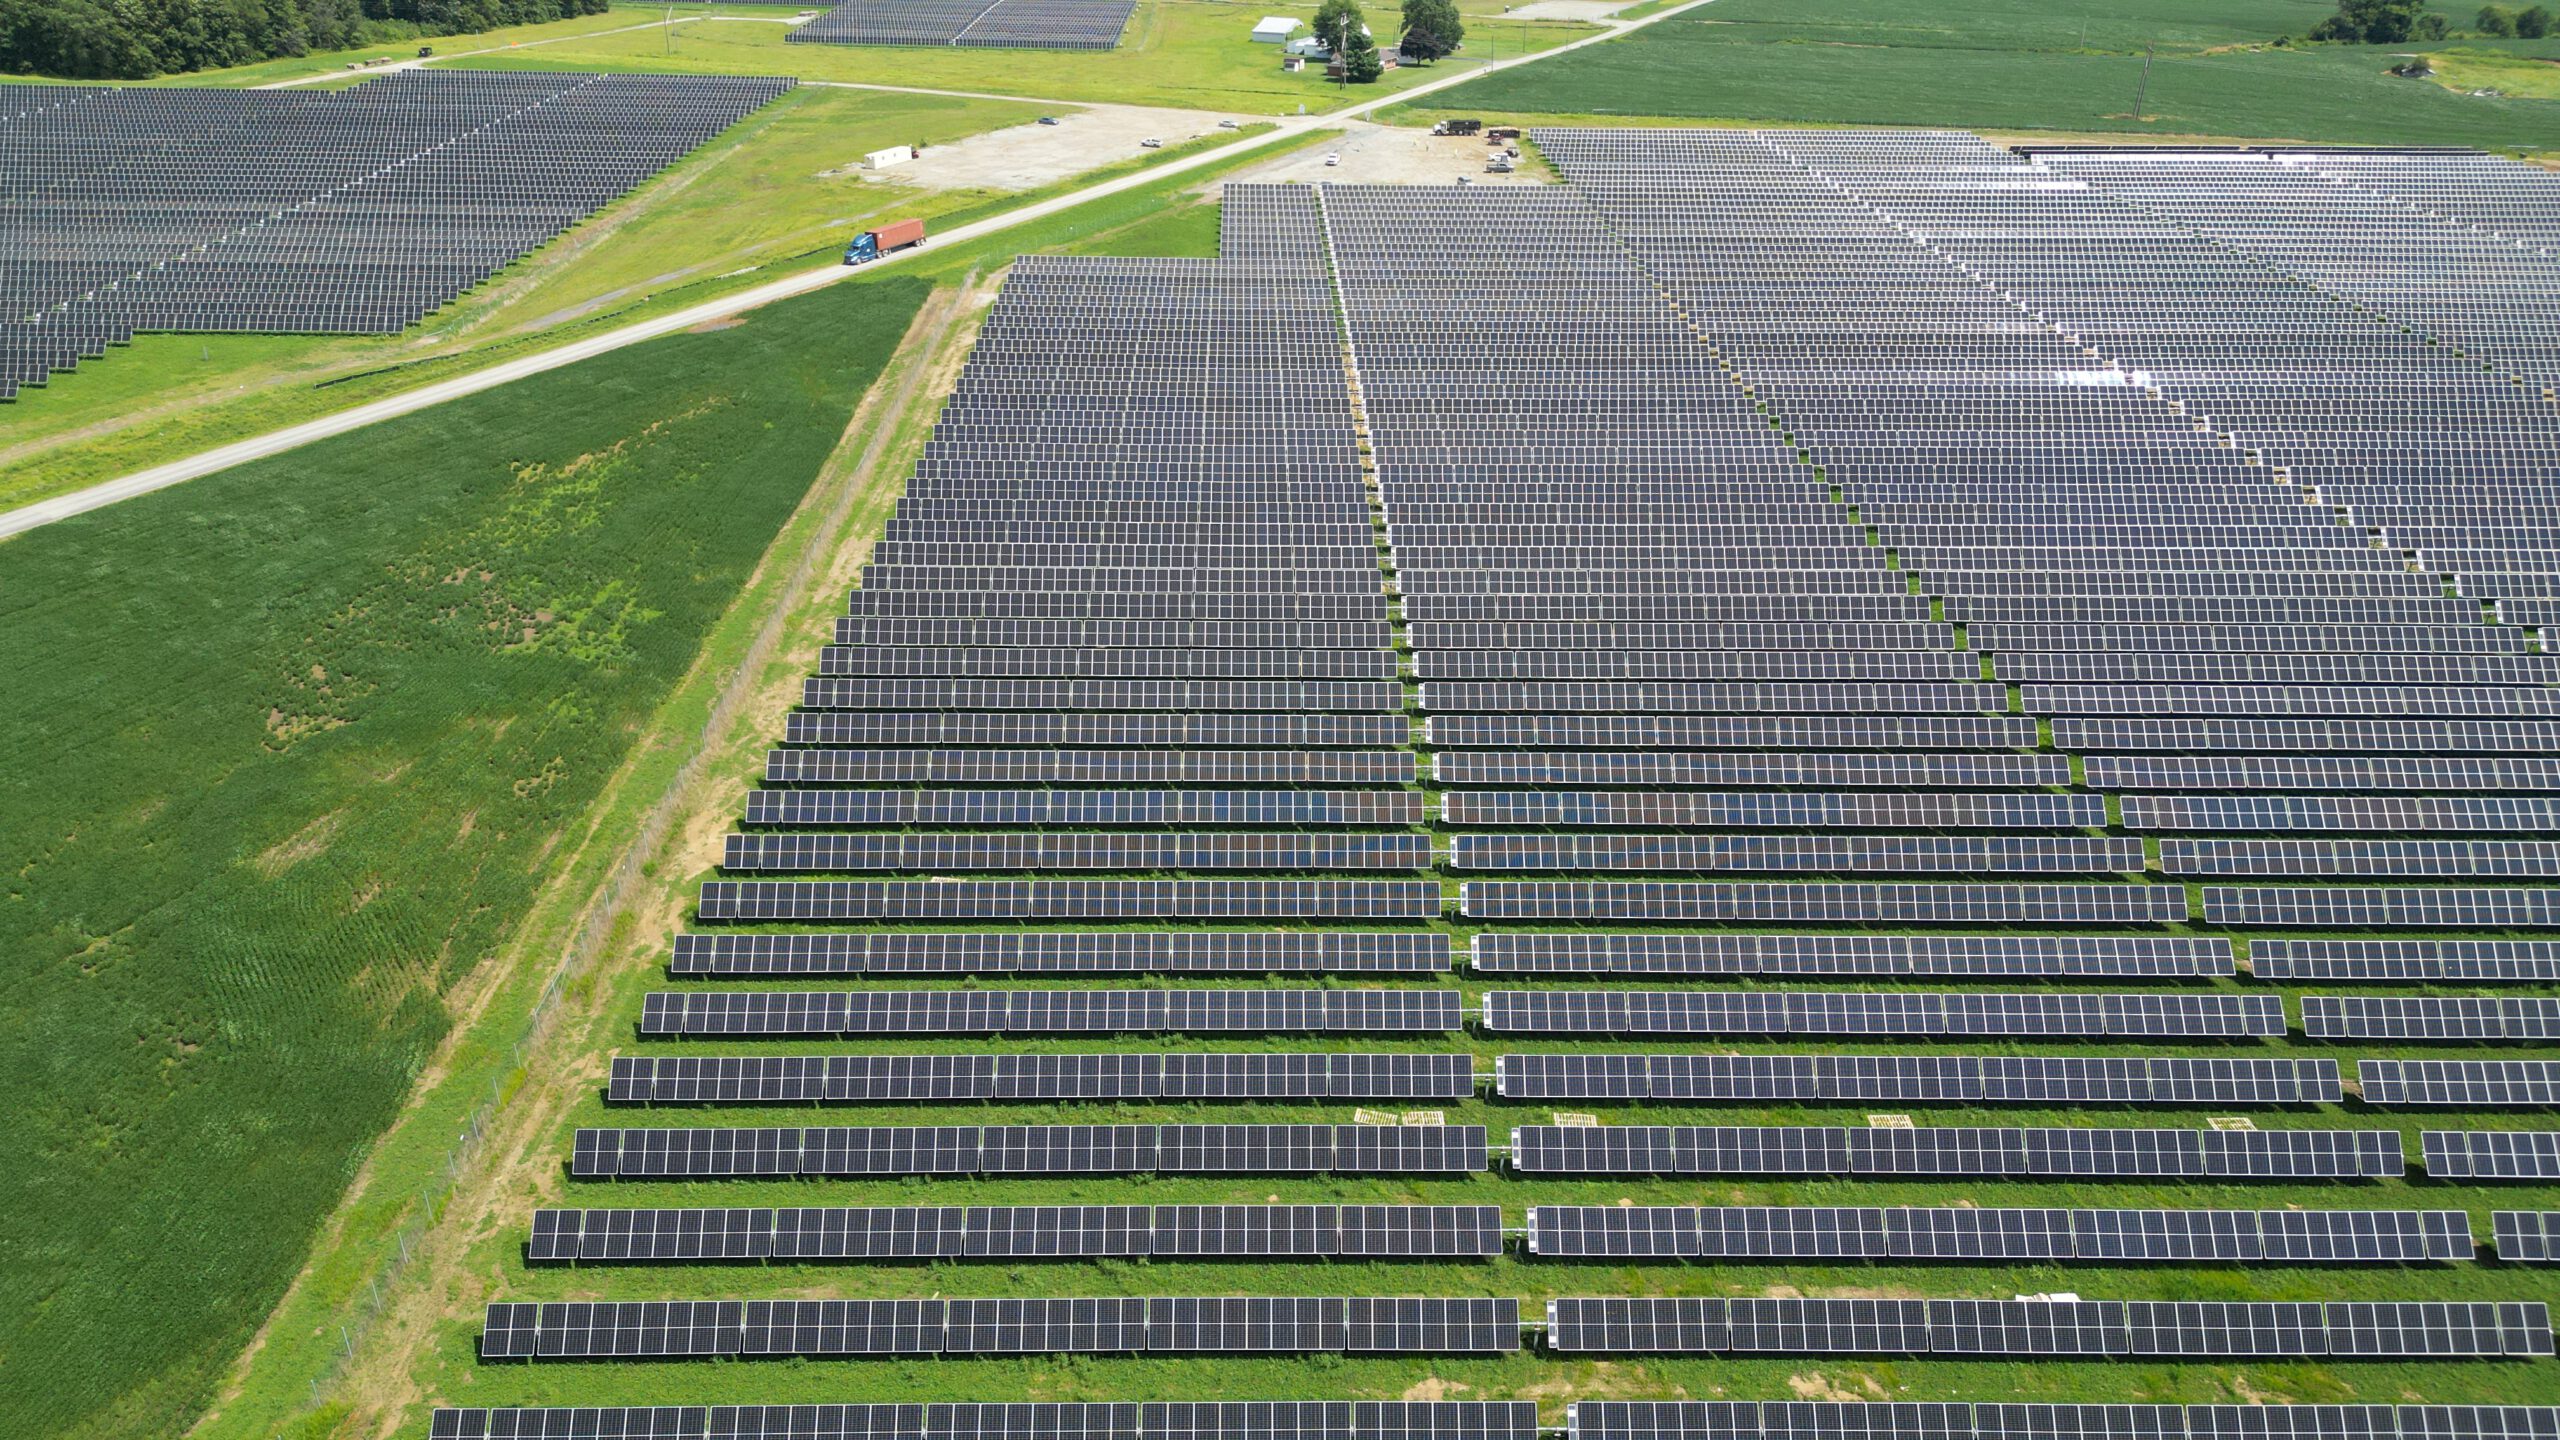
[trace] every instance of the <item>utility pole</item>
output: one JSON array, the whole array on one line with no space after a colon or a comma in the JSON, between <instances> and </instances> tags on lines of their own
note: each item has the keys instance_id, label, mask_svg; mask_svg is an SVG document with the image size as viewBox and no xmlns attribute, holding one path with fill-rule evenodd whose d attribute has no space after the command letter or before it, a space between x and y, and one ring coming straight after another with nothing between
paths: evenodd
<instances>
[{"instance_id":1,"label":"utility pole","mask_svg":"<svg viewBox=\"0 0 2560 1440\"><path fill-rule=\"evenodd\" d=\"M2138 124L2143 123L2145 105L2147 98L2147 87L2153 59L2154 45L2147 42L2144 63L2138 87L2134 118Z\"/></svg>"}]
</instances>

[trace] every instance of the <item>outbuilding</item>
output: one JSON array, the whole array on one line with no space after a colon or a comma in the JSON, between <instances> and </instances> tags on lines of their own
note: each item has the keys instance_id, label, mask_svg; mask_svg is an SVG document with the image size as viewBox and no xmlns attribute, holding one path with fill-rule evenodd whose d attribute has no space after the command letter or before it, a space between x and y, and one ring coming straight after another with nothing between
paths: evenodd
<instances>
[{"instance_id":1,"label":"outbuilding","mask_svg":"<svg viewBox=\"0 0 2560 1440\"><path fill-rule=\"evenodd\" d=\"M1294 17L1276 16L1266 16L1255 25L1251 33L1251 38L1255 43L1286 44L1297 31L1305 27L1305 22Z\"/></svg>"}]
</instances>

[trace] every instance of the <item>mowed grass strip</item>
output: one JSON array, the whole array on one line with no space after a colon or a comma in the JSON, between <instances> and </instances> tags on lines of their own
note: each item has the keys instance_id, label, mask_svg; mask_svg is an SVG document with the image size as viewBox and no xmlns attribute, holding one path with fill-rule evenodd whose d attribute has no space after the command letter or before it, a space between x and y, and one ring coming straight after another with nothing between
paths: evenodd
<instances>
[{"instance_id":1,"label":"mowed grass strip","mask_svg":"<svg viewBox=\"0 0 2560 1440\"><path fill-rule=\"evenodd\" d=\"M2539 99L2478 96L2388 73L2403 51L2486 47L2526 64L2560 57L2560 42L2449 42L2390 46L2303 45L2297 42L2334 7L2322 0L2131 0L2115 6L2062 6L2027 0L1929 0L1917 6L1878 0L1719 0L1628 37L1426 97L1416 108L1590 116L1655 116L1788 124L1930 126L2011 131L2238 137L2329 142L2560 148L2560 106ZM2471 17L2447 12L2457 28Z\"/></svg>"},{"instance_id":2,"label":"mowed grass strip","mask_svg":"<svg viewBox=\"0 0 2560 1440\"><path fill-rule=\"evenodd\" d=\"M818 472L928 287L895 279L839 288L754 312L730 326L668 338L39 530L0 547L0 732L8 736L0 815L8 877L0 949L10 957L0 1015L0 1083L22 1099L0 1205L13 1219L0 1292L0 1433L31 1436L177 1434L289 1279L317 1226L447 1030L451 986L509 939L584 811Z\"/></svg>"}]
</instances>

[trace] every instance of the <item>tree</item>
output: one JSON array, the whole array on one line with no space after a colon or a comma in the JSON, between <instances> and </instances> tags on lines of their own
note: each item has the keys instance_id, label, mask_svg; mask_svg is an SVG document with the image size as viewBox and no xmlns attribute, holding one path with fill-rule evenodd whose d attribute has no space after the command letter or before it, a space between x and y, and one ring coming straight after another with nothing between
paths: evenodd
<instances>
[{"instance_id":1,"label":"tree","mask_svg":"<svg viewBox=\"0 0 2560 1440\"><path fill-rule=\"evenodd\" d=\"M1404 0L1402 11L1403 35L1400 46L1402 56L1408 63L1426 63L1456 52L1463 37L1463 24L1454 0Z\"/></svg>"},{"instance_id":2,"label":"tree","mask_svg":"<svg viewBox=\"0 0 2560 1440\"><path fill-rule=\"evenodd\" d=\"M1374 84L1383 74L1383 62L1373 38L1357 27L1348 32L1341 54L1346 84Z\"/></svg>"},{"instance_id":3,"label":"tree","mask_svg":"<svg viewBox=\"0 0 2560 1440\"><path fill-rule=\"evenodd\" d=\"M2310 33L2313 39L2351 43L2386 44L2406 42L2418 31L2423 14L2423 0L2339 0L2338 12L2324 20Z\"/></svg>"},{"instance_id":4,"label":"tree","mask_svg":"<svg viewBox=\"0 0 2560 1440\"><path fill-rule=\"evenodd\" d=\"M2553 24L2551 12L2542 4L2534 4L2515 15L2516 34L2521 38L2536 39L2544 38L2552 33Z\"/></svg>"},{"instance_id":5,"label":"tree","mask_svg":"<svg viewBox=\"0 0 2560 1440\"><path fill-rule=\"evenodd\" d=\"M2510 12L2494 4L2482 6L2475 16L2474 27L2481 35L2491 37L2512 37L2515 33L2514 19Z\"/></svg>"},{"instance_id":6,"label":"tree","mask_svg":"<svg viewBox=\"0 0 2560 1440\"><path fill-rule=\"evenodd\" d=\"M2412 28L2412 37L2421 40L2441 40L2448 37L2450 26L2442 15L2429 12L2419 14Z\"/></svg>"},{"instance_id":7,"label":"tree","mask_svg":"<svg viewBox=\"0 0 2560 1440\"><path fill-rule=\"evenodd\" d=\"M1357 0L1322 0L1312 23L1315 36L1339 56L1348 37L1365 32L1365 21Z\"/></svg>"}]
</instances>

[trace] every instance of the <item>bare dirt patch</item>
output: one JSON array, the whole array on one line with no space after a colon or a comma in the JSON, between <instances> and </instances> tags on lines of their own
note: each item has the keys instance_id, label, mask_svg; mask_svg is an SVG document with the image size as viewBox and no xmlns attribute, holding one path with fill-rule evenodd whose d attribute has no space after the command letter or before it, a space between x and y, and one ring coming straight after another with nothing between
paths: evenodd
<instances>
[{"instance_id":1,"label":"bare dirt patch","mask_svg":"<svg viewBox=\"0 0 2560 1440\"><path fill-rule=\"evenodd\" d=\"M1432 136L1425 131L1348 121L1332 146L1303 149L1233 174L1229 180L1244 183L1363 183L1418 185L1453 185L1462 178L1473 184L1548 183L1551 178L1541 163L1526 155L1512 174L1492 174L1484 169L1488 156L1498 152L1480 137ZM1211 199L1222 195L1223 185L1211 187ZM1338 156L1339 164L1327 165L1328 156Z\"/></svg>"},{"instance_id":2,"label":"bare dirt patch","mask_svg":"<svg viewBox=\"0 0 2560 1440\"><path fill-rule=\"evenodd\" d=\"M686 333L697 334L717 332L735 328L745 323L741 316L729 316L699 323L687 328Z\"/></svg>"},{"instance_id":3,"label":"bare dirt patch","mask_svg":"<svg viewBox=\"0 0 2560 1440\"><path fill-rule=\"evenodd\" d=\"M925 147L918 159L884 170L862 172L865 182L930 190L981 189L1018 192L1036 189L1097 168L1148 154L1141 142L1153 137L1170 147L1195 138L1219 134L1218 121L1249 116L1122 105L1096 105L1058 113L1056 125L1025 124L987 132L949 144Z\"/></svg>"},{"instance_id":4,"label":"bare dirt patch","mask_svg":"<svg viewBox=\"0 0 2560 1440\"><path fill-rule=\"evenodd\" d=\"M1814 1401L1859 1402L1881 1399L1886 1395L1885 1389L1874 1377L1865 1375L1843 1377L1841 1381L1830 1380L1818 1371L1789 1376L1786 1383L1799 1399Z\"/></svg>"}]
</instances>

